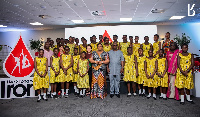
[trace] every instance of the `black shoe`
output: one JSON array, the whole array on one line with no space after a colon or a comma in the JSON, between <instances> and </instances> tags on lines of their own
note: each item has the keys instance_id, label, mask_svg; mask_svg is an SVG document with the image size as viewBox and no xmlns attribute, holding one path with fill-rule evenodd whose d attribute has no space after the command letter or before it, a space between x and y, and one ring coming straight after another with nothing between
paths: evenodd
<instances>
[{"instance_id":1,"label":"black shoe","mask_svg":"<svg viewBox=\"0 0 200 117\"><path fill-rule=\"evenodd\" d=\"M150 97L147 97L148 100Z\"/></svg>"},{"instance_id":2,"label":"black shoe","mask_svg":"<svg viewBox=\"0 0 200 117\"><path fill-rule=\"evenodd\" d=\"M74 92L74 95L77 95L77 92Z\"/></svg>"},{"instance_id":3,"label":"black shoe","mask_svg":"<svg viewBox=\"0 0 200 117\"><path fill-rule=\"evenodd\" d=\"M139 96L142 96L142 94L139 94Z\"/></svg>"},{"instance_id":4,"label":"black shoe","mask_svg":"<svg viewBox=\"0 0 200 117\"><path fill-rule=\"evenodd\" d=\"M158 100L155 98L154 96L154 100Z\"/></svg>"},{"instance_id":5,"label":"black shoe","mask_svg":"<svg viewBox=\"0 0 200 117\"><path fill-rule=\"evenodd\" d=\"M43 100L48 101L48 99L45 99Z\"/></svg>"},{"instance_id":6,"label":"black shoe","mask_svg":"<svg viewBox=\"0 0 200 117\"><path fill-rule=\"evenodd\" d=\"M192 104L196 104L192 101L186 101Z\"/></svg>"},{"instance_id":7,"label":"black shoe","mask_svg":"<svg viewBox=\"0 0 200 117\"><path fill-rule=\"evenodd\" d=\"M145 94L142 94L142 98L143 96L146 97Z\"/></svg>"},{"instance_id":8,"label":"black shoe","mask_svg":"<svg viewBox=\"0 0 200 117\"><path fill-rule=\"evenodd\" d=\"M68 95L65 95L65 98L68 98Z\"/></svg>"},{"instance_id":9,"label":"black shoe","mask_svg":"<svg viewBox=\"0 0 200 117\"><path fill-rule=\"evenodd\" d=\"M159 97L159 99L162 99L164 97Z\"/></svg>"},{"instance_id":10,"label":"black shoe","mask_svg":"<svg viewBox=\"0 0 200 117\"><path fill-rule=\"evenodd\" d=\"M80 94L78 93L77 92L76 97L79 97Z\"/></svg>"},{"instance_id":11,"label":"black shoe","mask_svg":"<svg viewBox=\"0 0 200 117\"><path fill-rule=\"evenodd\" d=\"M184 102L180 102L181 105L184 105L186 103Z\"/></svg>"},{"instance_id":12,"label":"black shoe","mask_svg":"<svg viewBox=\"0 0 200 117\"><path fill-rule=\"evenodd\" d=\"M40 102L41 99L37 99L37 102Z\"/></svg>"},{"instance_id":13,"label":"black shoe","mask_svg":"<svg viewBox=\"0 0 200 117\"><path fill-rule=\"evenodd\" d=\"M53 95L54 100L55 99L58 99L58 96L57 95Z\"/></svg>"},{"instance_id":14,"label":"black shoe","mask_svg":"<svg viewBox=\"0 0 200 117\"><path fill-rule=\"evenodd\" d=\"M110 94L110 98L113 98L114 96L114 94Z\"/></svg>"},{"instance_id":15,"label":"black shoe","mask_svg":"<svg viewBox=\"0 0 200 117\"><path fill-rule=\"evenodd\" d=\"M41 99L44 100L43 95L41 95Z\"/></svg>"},{"instance_id":16,"label":"black shoe","mask_svg":"<svg viewBox=\"0 0 200 117\"><path fill-rule=\"evenodd\" d=\"M116 94L117 97L120 98L120 94Z\"/></svg>"},{"instance_id":17,"label":"black shoe","mask_svg":"<svg viewBox=\"0 0 200 117\"><path fill-rule=\"evenodd\" d=\"M83 98L85 96L81 95L80 94L80 98Z\"/></svg>"},{"instance_id":18,"label":"black shoe","mask_svg":"<svg viewBox=\"0 0 200 117\"><path fill-rule=\"evenodd\" d=\"M47 94L47 97L50 98L51 98L51 94Z\"/></svg>"},{"instance_id":19,"label":"black shoe","mask_svg":"<svg viewBox=\"0 0 200 117\"><path fill-rule=\"evenodd\" d=\"M163 100L167 100L167 98L163 98Z\"/></svg>"}]
</instances>

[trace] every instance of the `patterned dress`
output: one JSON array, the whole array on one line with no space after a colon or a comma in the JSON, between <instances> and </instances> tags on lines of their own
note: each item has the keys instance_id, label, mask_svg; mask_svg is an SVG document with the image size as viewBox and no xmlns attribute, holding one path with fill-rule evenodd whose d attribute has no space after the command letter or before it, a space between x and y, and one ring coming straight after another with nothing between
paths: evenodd
<instances>
[{"instance_id":1,"label":"patterned dress","mask_svg":"<svg viewBox=\"0 0 200 117\"><path fill-rule=\"evenodd\" d=\"M96 51L97 49L97 43L94 44L94 43L89 44L92 46L92 51Z\"/></svg>"},{"instance_id":2,"label":"patterned dress","mask_svg":"<svg viewBox=\"0 0 200 117\"><path fill-rule=\"evenodd\" d=\"M158 57L157 61L158 59L158 73L160 73L162 75L164 73L166 64L165 65L166 58L163 58L159 59ZM164 87L168 87L168 76L167 72L166 72L163 78L158 77L158 86Z\"/></svg>"},{"instance_id":3,"label":"patterned dress","mask_svg":"<svg viewBox=\"0 0 200 117\"><path fill-rule=\"evenodd\" d=\"M80 47L81 48L81 52L80 53L84 52L83 51L87 52L87 48L85 47L81 44Z\"/></svg>"},{"instance_id":4,"label":"patterned dress","mask_svg":"<svg viewBox=\"0 0 200 117\"><path fill-rule=\"evenodd\" d=\"M59 65L60 57L57 57L57 58L53 56L52 57L52 65L55 71L58 72L59 70L60 65L59 67ZM58 81L60 81L59 76L60 78L60 72L59 75L56 77L55 78L55 73L51 67L50 70L50 83L60 82Z\"/></svg>"},{"instance_id":5,"label":"patterned dress","mask_svg":"<svg viewBox=\"0 0 200 117\"><path fill-rule=\"evenodd\" d=\"M78 74L77 87L80 88L89 88L89 74L88 76L87 70L88 60L87 59L83 60L79 59L79 71L81 74L82 75L83 74L87 73L83 78L82 76L81 78L80 74Z\"/></svg>"},{"instance_id":6,"label":"patterned dress","mask_svg":"<svg viewBox=\"0 0 200 117\"><path fill-rule=\"evenodd\" d=\"M133 53L137 58L139 55L138 50L140 47L140 43L136 44L133 44Z\"/></svg>"},{"instance_id":7,"label":"patterned dress","mask_svg":"<svg viewBox=\"0 0 200 117\"><path fill-rule=\"evenodd\" d=\"M147 57L149 57L148 51L149 51L151 47L151 43L150 43L147 45L143 43L143 55Z\"/></svg>"},{"instance_id":8,"label":"patterned dress","mask_svg":"<svg viewBox=\"0 0 200 117\"><path fill-rule=\"evenodd\" d=\"M67 42L67 47L68 45L70 49L69 54L72 55L74 54L75 43L72 44L68 43Z\"/></svg>"},{"instance_id":9,"label":"patterned dress","mask_svg":"<svg viewBox=\"0 0 200 117\"><path fill-rule=\"evenodd\" d=\"M175 86L180 89L183 88L189 89L193 89L194 87L193 79L193 75L192 68L187 75L188 76L183 75L178 67L176 75ZM180 53L179 52L180 60L180 65L183 71L185 71L190 67L192 63L191 62L192 56L190 52L188 55L189 56L184 56Z\"/></svg>"},{"instance_id":10,"label":"patterned dress","mask_svg":"<svg viewBox=\"0 0 200 117\"><path fill-rule=\"evenodd\" d=\"M72 67L67 70L67 75L65 75L63 70L61 69L60 68L61 76L61 81L59 82L68 82L73 80L73 74ZM68 55L62 54L62 64L64 68L67 68L71 63L71 59L72 55Z\"/></svg>"},{"instance_id":11,"label":"patterned dress","mask_svg":"<svg viewBox=\"0 0 200 117\"><path fill-rule=\"evenodd\" d=\"M146 60L147 68L147 73L150 77L155 71L155 66L156 58L151 59L151 61L148 57ZM158 79L157 75L153 75L155 76L152 78L147 79L148 87L152 87L157 88L158 86L158 80L156 79Z\"/></svg>"},{"instance_id":12,"label":"patterned dress","mask_svg":"<svg viewBox=\"0 0 200 117\"><path fill-rule=\"evenodd\" d=\"M154 56L157 52L158 50L159 52L159 43L161 42L157 41L159 42L153 43L153 54ZM159 54L157 54L155 58L158 58L159 56Z\"/></svg>"},{"instance_id":13,"label":"patterned dress","mask_svg":"<svg viewBox=\"0 0 200 117\"><path fill-rule=\"evenodd\" d=\"M78 60L80 59L80 55L75 55L77 56L73 56L73 63L74 61L73 65L73 69L76 73L77 71ZM77 82L78 76L78 74L73 74L73 78L72 82Z\"/></svg>"},{"instance_id":14,"label":"patterned dress","mask_svg":"<svg viewBox=\"0 0 200 117\"><path fill-rule=\"evenodd\" d=\"M99 97L102 99L106 97L106 95L107 95L105 91L107 90L105 90L106 76L105 78L106 70L106 64L98 65L94 63L93 65L92 63L92 76L91 91L91 99ZM94 61L104 61L108 58L108 54L104 51L105 52L102 52L99 56L96 51L93 51L92 53L92 57Z\"/></svg>"},{"instance_id":15,"label":"patterned dress","mask_svg":"<svg viewBox=\"0 0 200 117\"><path fill-rule=\"evenodd\" d=\"M134 55L133 54L129 56L128 55L124 55L125 61L124 72L124 76L123 80L126 82L130 81L137 82L136 75L135 63L134 59Z\"/></svg>"},{"instance_id":16,"label":"patterned dress","mask_svg":"<svg viewBox=\"0 0 200 117\"><path fill-rule=\"evenodd\" d=\"M111 45L109 43L109 46L103 45L103 49L105 52L109 52L111 49Z\"/></svg>"},{"instance_id":17,"label":"patterned dress","mask_svg":"<svg viewBox=\"0 0 200 117\"><path fill-rule=\"evenodd\" d=\"M147 86L146 81L147 79L145 73L144 67L144 63L146 59L146 56L140 57L138 55L137 59L138 65L138 73L139 75L137 79L137 83L140 84L144 84L142 85Z\"/></svg>"},{"instance_id":18,"label":"patterned dress","mask_svg":"<svg viewBox=\"0 0 200 117\"><path fill-rule=\"evenodd\" d=\"M130 42L125 43L121 42L120 43L120 47L123 54L123 55L127 55L128 53L127 54L127 49L130 45Z\"/></svg>"},{"instance_id":19,"label":"patterned dress","mask_svg":"<svg viewBox=\"0 0 200 117\"><path fill-rule=\"evenodd\" d=\"M49 77L47 73L45 77L40 77L36 72L35 70L34 74L33 83L34 90L37 90L43 88L49 88ZM36 57L36 61L38 72L43 75L44 74L46 70L47 58L45 57L42 58Z\"/></svg>"},{"instance_id":20,"label":"patterned dress","mask_svg":"<svg viewBox=\"0 0 200 117\"><path fill-rule=\"evenodd\" d=\"M165 42L164 40L162 48L164 49L164 54L166 57L167 52L170 50L169 47L171 42L172 44L173 40L168 41L170 42Z\"/></svg>"}]
</instances>

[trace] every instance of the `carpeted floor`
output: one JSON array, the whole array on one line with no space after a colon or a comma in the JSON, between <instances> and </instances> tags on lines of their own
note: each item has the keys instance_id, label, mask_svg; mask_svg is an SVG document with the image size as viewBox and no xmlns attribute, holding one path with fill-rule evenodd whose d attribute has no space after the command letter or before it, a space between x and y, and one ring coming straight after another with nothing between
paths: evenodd
<instances>
[{"instance_id":1,"label":"carpeted floor","mask_svg":"<svg viewBox=\"0 0 200 117\"><path fill-rule=\"evenodd\" d=\"M92 99L92 100L88 97L80 98L76 97L71 93L68 98L50 99L47 101L41 100L41 102L36 102L37 98L11 99L13 100L0 100L0 116L3 117L15 116L16 117L62 117L60 116L67 117L96 117L200 117L200 98L193 97L195 104L191 104L187 102L183 106L178 103L180 102L173 99L164 100L160 99L155 100L152 98L148 99L145 97L130 97L128 98L125 94L121 95L121 98L117 98L115 95L112 99L108 96L104 99Z\"/></svg>"}]
</instances>

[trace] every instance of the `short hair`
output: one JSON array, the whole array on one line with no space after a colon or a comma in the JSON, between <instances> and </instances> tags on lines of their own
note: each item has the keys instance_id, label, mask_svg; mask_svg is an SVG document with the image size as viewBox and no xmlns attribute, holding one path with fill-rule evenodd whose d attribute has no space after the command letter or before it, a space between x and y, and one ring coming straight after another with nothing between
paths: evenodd
<instances>
[{"instance_id":1,"label":"short hair","mask_svg":"<svg viewBox=\"0 0 200 117\"><path fill-rule=\"evenodd\" d=\"M86 52L84 50L81 54L83 53L86 54Z\"/></svg>"},{"instance_id":2,"label":"short hair","mask_svg":"<svg viewBox=\"0 0 200 117\"><path fill-rule=\"evenodd\" d=\"M137 50L141 49L143 52L143 48L140 48Z\"/></svg>"},{"instance_id":3,"label":"short hair","mask_svg":"<svg viewBox=\"0 0 200 117\"><path fill-rule=\"evenodd\" d=\"M54 48L53 51L57 50L55 49L60 50L58 48Z\"/></svg>"},{"instance_id":4,"label":"short hair","mask_svg":"<svg viewBox=\"0 0 200 117\"><path fill-rule=\"evenodd\" d=\"M159 35L157 34L153 35L156 36L159 38Z\"/></svg>"},{"instance_id":5,"label":"short hair","mask_svg":"<svg viewBox=\"0 0 200 117\"><path fill-rule=\"evenodd\" d=\"M160 49L163 53L164 53L164 49Z\"/></svg>"},{"instance_id":6,"label":"short hair","mask_svg":"<svg viewBox=\"0 0 200 117\"><path fill-rule=\"evenodd\" d=\"M183 46L187 46L188 48L188 44L185 43L181 45L181 49Z\"/></svg>"},{"instance_id":7,"label":"short hair","mask_svg":"<svg viewBox=\"0 0 200 117\"><path fill-rule=\"evenodd\" d=\"M103 48L103 44L102 43L98 43L97 46L98 48L98 45L102 45Z\"/></svg>"},{"instance_id":8,"label":"short hair","mask_svg":"<svg viewBox=\"0 0 200 117\"><path fill-rule=\"evenodd\" d=\"M90 44L86 45L91 47L92 50L92 46Z\"/></svg>"},{"instance_id":9,"label":"short hair","mask_svg":"<svg viewBox=\"0 0 200 117\"><path fill-rule=\"evenodd\" d=\"M44 51L44 49L39 49L39 51L37 52Z\"/></svg>"},{"instance_id":10,"label":"short hair","mask_svg":"<svg viewBox=\"0 0 200 117\"><path fill-rule=\"evenodd\" d=\"M132 49L132 47L127 47L127 51L129 48Z\"/></svg>"},{"instance_id":11,"label":"short hair","mask_svg":"<svg viewBox=\"0 0 200 117\"><path fill-rule=\"evenodd\" d=\"M110 39L109 38L105 36L103 40L104 40L104 43L106 39Z\"/></svg>"},{"instance_id":12,"label":"short hair","mask_svg":"<svg viewBox=\"0 0 200 117\"><path fill-rule=\"evenodd\" d=\"M92 37L96 37L94 34Z\"/></svg>"},{"instance_id":13,"label":"short hair","mask_svg":"<svg viewBox=\"0 0 200 117\"><path fill-rule=\"evenodd\" d=\"M127 37L127 35L122 35L125 36Z\"/></svg>"},{"instance_id":14,"label":"short hair","mask_svg":"<svg viewBox=\"0 0 200 117\"><path fill-rule=\"evenodd\" d=\"M170 45L171 47L171 44L174 44L175 48L175 50L179 49L179 48L176 42L171 42Z\"/></svg>"},{"instance_id":15,"label":"short hair","mask_svg":"<svg viewBox=\"0 0 200 117\"><path fill-rule=\"evenodd\" d=\"M144 37L150 38L148 36L143 37L146 38Z\"/></svg>"},{"instance_id":16,"label":"short hair","mask_svg":"<svg viewBox=\"0 0 200 117\"><path fill-rule=\"evenodd\" d=\"M117 35L113 35L113 36L118 37Z\"/></svg>"},{"instance_id":17,"label":"short hair","mask_svg":"<svg viewBox=\"0 0 200 117\"><path fill-rule=\"evenodd\" d=\"M138 37L139 39L139 36L135 36L135 38Z\"/></svg>"},{"instance_id":18,"label":"short hair","mask_svg":"<svg viewBox=\"0 0 200 117\"><path fill-rule=\"evenodd\" d=\"M70 50L69 46L65 46L64 49L69 48Z\"/></svg>"},{"instance_id":19,"label":"short hair","mask_svg":"<svg viewBox=\"0 0 200 117\"><path fill-rule=\"evenodd\" d=\"M74 50L78 50L78 48L74 48Z\"/></svg>"},{"instance_id":20,"label":"short hair","mask_svg":"<svg viewBox=\"0 0 200 117\"><path fill-rule=\"evenodd\" d=\"M153 49L151 49L147 52L152 51L153 53Z\"/></svg>"},{"instance_id":21,"label":"short hair","mask_svg":"<svg viewBox=\"0 0 200 117\"><path fill-rule=\"evenodd\" d=\"M129 38L133 38L133 36L129 36Z\"/></svg>"},{"instance_id":22,"label":"short hair","mask_svg":"<svg viewBox=\"0 0 200 117\"><path fill-rule=\"evenodd\" d=\"M169 34L171 33L167 32L166 35L168 33Z\"/></svg>"}]
</instances>

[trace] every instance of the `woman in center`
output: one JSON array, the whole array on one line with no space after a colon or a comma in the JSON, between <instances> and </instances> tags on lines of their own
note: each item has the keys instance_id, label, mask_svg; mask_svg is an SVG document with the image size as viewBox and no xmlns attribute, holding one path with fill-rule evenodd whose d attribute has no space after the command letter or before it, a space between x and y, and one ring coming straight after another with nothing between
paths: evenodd
<instances>
[{"instance_id":1,"label":"woman in center","mask_svg":"<svg viewBox=\"0 0 200 117\"><path fill-rule=\"evenodd\" d=\"M98 43L97 46L97 51L93 51L92 54L91 58L89 60L92 64L92 76L91 91L91 95L90 97L91 99L96 98L100 98L102 99L106 97L105 87L106 81L106 67L109 62L109 57L107 53L103 50L103 45L100 43Z\"/></svg>"}]
</instances>

